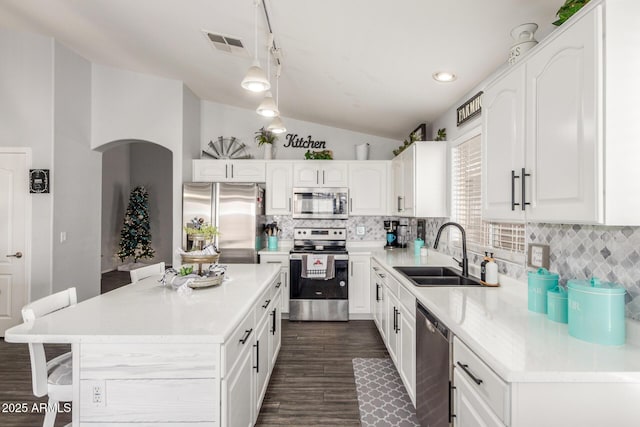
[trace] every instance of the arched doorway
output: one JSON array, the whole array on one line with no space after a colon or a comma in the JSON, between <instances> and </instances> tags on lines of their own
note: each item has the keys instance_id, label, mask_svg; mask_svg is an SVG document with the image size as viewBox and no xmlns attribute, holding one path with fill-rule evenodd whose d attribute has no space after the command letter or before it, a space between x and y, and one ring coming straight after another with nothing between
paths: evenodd
<instances>
[{"instance_id":1,"label":"arched doorway","mask_svg":"<svg viewBox=\"0 0 640 427\"><path fill-rule=\"evenodd\" d=\"M149 211L152 241L151 245L155 251L154 259L142 261L146 263L154 263L163 261L168 265L172 265L173 196L172 187L173 165L173 153L168 149L152 142L140 140L118 140L102 146L102 192L101 271L103 275L116 270L122 263L116 255L120 239L120 232L128 202L130 191L137 186L143 185L149 193ZM123 279L128 283L128 273L115 276L120 283Z\"/></svg>"}]
</instances>

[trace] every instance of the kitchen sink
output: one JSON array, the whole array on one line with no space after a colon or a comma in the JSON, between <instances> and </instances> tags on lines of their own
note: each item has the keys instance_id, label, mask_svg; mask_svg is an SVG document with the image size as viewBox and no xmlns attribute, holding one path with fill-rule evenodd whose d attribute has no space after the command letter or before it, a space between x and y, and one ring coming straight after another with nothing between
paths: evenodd
<instances>
[{"instance_id":1,"label":"kitchen sink","mask_svg":"<svg viewBox=\"0 0 640 427\"><path fill-rule=\"evenodd\" d=\"M394 267L395 270L399 272L412 282L416 286L424 287L443 286L482 286L479 280L469 277L465 277L452 268L446 267L424 266L426 267Z\"/></svg>"}]
</instances>

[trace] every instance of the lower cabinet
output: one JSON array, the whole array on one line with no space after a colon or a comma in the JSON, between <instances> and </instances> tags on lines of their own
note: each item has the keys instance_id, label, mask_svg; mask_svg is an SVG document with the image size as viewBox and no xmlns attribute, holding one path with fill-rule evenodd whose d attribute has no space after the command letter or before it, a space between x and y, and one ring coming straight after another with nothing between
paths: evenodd
<instances>
[{"instance_id":1,"label":"lower cabinet","mask_svg":"<svg viewBox=\"0 0 640 427\"><path fill-rule=\"evenodd\" d=\"M349 313L360 314L371 314L370 297L370 264L370 255L361 255L349 254Z\"/></svg>"},{"instance_id":2,"label":"lower cabinet","mask_svg":"<svg viewBox=\"0 0 640 427\"><path fill-rule=\"evenodd\" d=\"M374 320L380 332L384 342L413 404L415 406L416 357L415 316L415 298L387 271L374 261L372 261L371 276L371 293L374 294L371 299Z\"/></svg>"},{"instance_id":3,"label":"lower cabinet","mask_svg":"<svg viewBox=\"0 0 640 427\"><path fill-rule=\"evenodd\" d=\"M280 307L280 313L289 313L289 267L289 258L288 254L270 254L260 253L260 264L280 264L281 268L280 278L282 293Z\"/></svg>"},{"instance_id":4,"label":"lower cabinet","mask_svg":"<svg viewBox=\"0 0 640 427\"><path fill-rule=\"evenodd\" d=\"M256 304L223 346L224 364L221 384L222 388L222 426L240 427L254 426L258 416L281 344L280 322L281 315L282 285L280 275L260 297Z\"/></svg>"},{"instance_id":5,"label":"lower cabinet","mask_svg":"<svg viewBox=\"0 0 640 427\"><path fill-rule=\"evenodd\" d=\"M462 375L459 370L454 370L454 376L453 380L454 386L454 404L455 412L454 425L457 427L503 427L504 425L484 402L480 396L473 388L472 384L466 379Z\"/></svg>"}]
</instances>

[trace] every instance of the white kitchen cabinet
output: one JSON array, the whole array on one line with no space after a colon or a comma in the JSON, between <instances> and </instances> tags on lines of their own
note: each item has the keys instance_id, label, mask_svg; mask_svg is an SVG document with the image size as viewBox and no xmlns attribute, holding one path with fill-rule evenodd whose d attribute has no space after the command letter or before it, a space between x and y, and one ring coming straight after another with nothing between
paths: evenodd
<instances>
[{"instance_id":1,"label":"white kitchen cabinet","mask_svg":"<svg viewBox=\"0 0 640 427\"><path fill-rule=\"evenodd\" d=\"M266 164L266 189L265 193L266 203L266 215L291 215L292 203L293 164L293 162L287 161L271 161Z\"/></svg>"},{"instance_id":2,"label":"white kitchen cabinet","mask_svg":"<svg viewBox=\"0 0 640 427\"><path fill-rule=\"evenodd\" d=\"M261 160L221 160L195 159L193 162L193 182L256 182L263 183L266 179L266 162Z\"/></svg>"},{"instance_id":3,"label":"white kitchen cabinet","mask_svg":"<svg viewBox=\"0 0 640 427\"><path fill-rule=\"evenodd\" d=\"M640 180L630 179L630 173L637 168L640 146L633 142L640 133L640 105L629 101L629 93L639 93L640 59L628 53L637 50L637 39L629 36L627 29L636 25L640 12L640 3L629 0L616 1L592 0L569 20L532 50L514 67L499 75L487 88L483 97L483 199L483 216L490 220L523 220L537 222L619 225L640 225L640 198L628 196L640 192ZM524 216L511 210L513 185L515 209L521 211L525 202ZM511 159L520 158L520 150L525 153L520 165ZM524 105L524 123L520 109ZM511 179L511 170L518 178Z\"/></svg>"},{"instance_id":4,"label":"white kitchen cabinet","mask_svg":"<svg viewBox=\"0 0 640 427\"><path fill-rule=\"evenodd\" d=\"M601 63L603 53L602 46L602 8L596 8L592 12L573 23L561 36L552 40L526 62L527 99L526 154L526 170L531 176L526 178L526 193L523 198L530 206L526 220L541 221L599 222L603 220L602 199L602 152L603 148L602 127L598 114L602 101L601 92L603 77Z\"/></svg>"},{"instance_id":5,"label":"white kitchen cabinet","mask_svg":"<svg viewBox=\"0 0 640 427\"><path fill-rule=\"evenodd\" d=\"M324 161L303 161L294 163L293 174L294 174L293 183L294 187L348 187L348 162L326 160Z\"/></svg>"},{"instance_id":6,"label":"white kitchen cabinet","mask_svg":"<svg viewBox=\"0 0 640 427\"><path fill-rule=\"evenodd\" d=\"M386 275L378 263L373 260L372 259L371 264L370 282L371 288L370 292L371 302L371 310L374 321L382 337L383 341L386 341L386 322L385 289L386 289L384 280Z\"/></svg>"},{"instance_id":7,"label":"white kitchen cabinet","mask_svg":"<svg viewBox=\"0 0 640 427\"><path fill-rule=\"evenodd\" d=\"M398 332L398 311L399 303L393 292L392 293L387 286L386 293L386 305L387 323L386 334L387 338L386 343L389 354L395 365L399 372L400 362L398 356L399 351L398 350L399 337Z\"/></svg>"},{"instance_id":8,"label":"white kitchen cabinet","mask_svg":"<svg viewBox=\"0 0 640 427\"><path fill-rule=\"evenodd\" d=\"M522 187L521 182L522 169L525 163L524 132L525 68L523 64L518 64L509 74L487 87L483 95L482 174L482 217L494 220L523 221L525 213L520 204Z\"/></svg>"},{"instance_id":9,"label":"white kitchen cabinet","mask_svg":"<svg viewBox=\"0 0 640 427\"><path fill-rule=\"evenodd\" d=\"M289 254L278 254L260 253L260 264L280 264L281 268L280 277L281 286L280 288L282 293L281 298L281 303L280 307L281 313L289 313L289 279Z\"/></svg>"},{"instance_id":10,"label":"white kitchen cabinet","mask_svg":"<svg viewBox=\"0 0 640 427\"><path fill-rule=\"evenodd\" d=\"M389 183L388 172L390 165L388 161L354 161L348 163L349 203L349 215L370 216L386 215L388 212L389 197L388 192Z\"/></svg>"},{"instance_id":11,"label":"white kitchen cabinet","mask_svg":"<svg viewBox=\"0 0 640 427\"><path fill-rule=\"evenodd\" d=\"M448 217L448 147L446 142L417 141L392 160L392 166L393 194L391 202L391 210L394 215L412 217Z\"/></svg>"},{"instance_id":12,"label":"white kitchen cabinet","mask_svg":"<svg viewBox=\"0 0 640 427\"><path fill-rule=\"evenodd\" d=\"M461 374L459 370L455 370L453 378L454 388L453 392L455 417L453 419L455 427L504 427L504 425L484 402L479 395L473 388L472 384Z\"/></svg>"},{"instance_id":13,"label":"white kitchen cabinet","mask_svg":"<svg viewBox=\"0 0 640 427\"><path fill-rule=\"evenodd\" d=\"M371 314L370 295L370 255L361 255L349 254L349 313L358 314Z\"/></svg>"},{"instance_id":14,"label":"white kitchen cabinet","mask_svg":"<svg viewBox=\"0 0 640 427\"><path fill-rule=\"evenodd\" d=\"M398 325L400 338L398 344L399 372L412 402L415 407L415 391L416 369L416 353L415 328L416 322L414 314L401 307L398 309L399 313Z\"/></svg>"},{"instance_id":15,"label":"white kitchen cabinet","mask_svg":"<svg viewBox=\"0 0 640 427\"><path fill-rule=\"evenodd\" d=\"M269 314L270 317L269 322L269 335L268 340L269 352L269 364L270 372L273 372L273 368L275 365L276 361L281 345L281 326L282 312L281 308L282 300L282 285L280 285L272 302Z\"/></svg>"},{"instance_id":16,"label":"white kitchen cabinet","mask_svg":"<svg viewBox=\"0 0 640 427\"><path fill-rule=\"evenodd\" d=\"M269 352L269 339L271 320L269 315L271 304L269 304L264 315L257 323L255 337L255 341L253 345L255 365L253 367L255 371L256 391L256 396L254 410L254 422L256 421L265 395L269 380L270 372L270 362L271 358Z\"/></svg>"},{"instance_id":17,"label":"white kitchen cabinet","mask_svg":"<svg viewBox=\"0 0 640 427\"><path fill-rule=\"evenodd\" d=\"M223 416L223 425L227 425L231 427L249 427L254 425L255 414L254 403L256 394L255 389L255 384L253 369L254 354L251 342L249 340L243 350L238 356L238 362L233 369L223 380L223 391L227 391L223 396L222 403L226 410Z\"/></svg>"}]
</instances>

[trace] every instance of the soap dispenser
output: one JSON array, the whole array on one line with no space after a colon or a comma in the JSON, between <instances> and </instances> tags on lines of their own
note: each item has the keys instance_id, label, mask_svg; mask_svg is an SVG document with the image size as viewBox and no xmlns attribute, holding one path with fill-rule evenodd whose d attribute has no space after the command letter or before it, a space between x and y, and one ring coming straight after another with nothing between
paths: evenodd
<instances>
[{"instance_id":1,"label":"soap dispenser","mask_svg":"<svg viewBox=\"0 0 640 427\"><path fill-rule=\"evenodd\" d=\"M491 253L488 261L486 265L486 278L485 283L490 286L498 286L498 266L493 257L493 253Z\"/></svg>"},{"instance_id":2,"label":"soap dispenser","mask_svg":"<svg viewBox=\"0 0 640 427\"><path fill-rule=\"evenodd\" d=\"M485 252L485 255L482 262L481 263L481 272L480 270L481 276L481 281L486 281L486 264L488 263L489 259L489 254L486 250Z\"/></svg>"}]
</instances>

